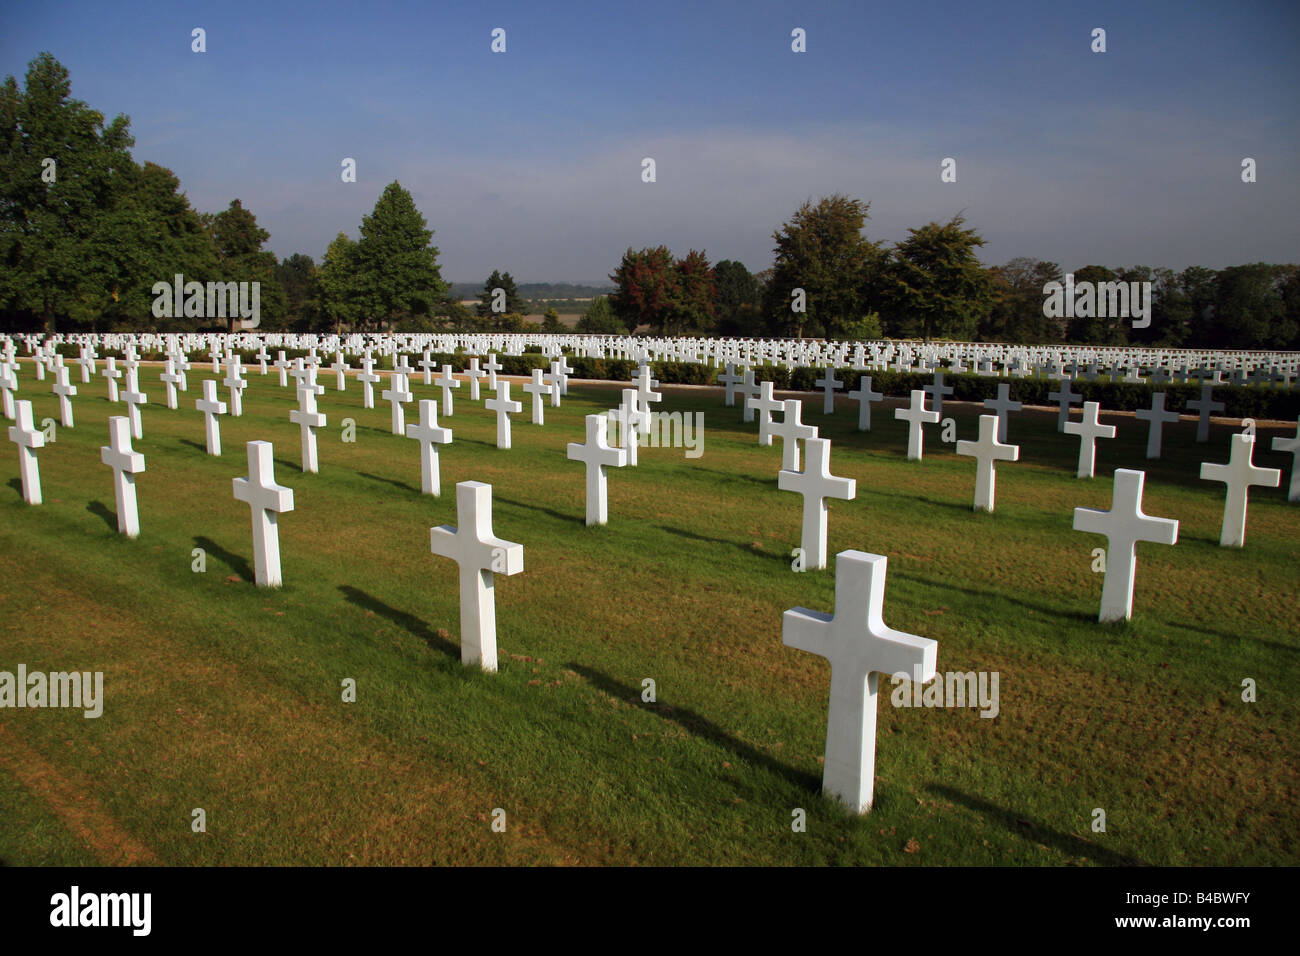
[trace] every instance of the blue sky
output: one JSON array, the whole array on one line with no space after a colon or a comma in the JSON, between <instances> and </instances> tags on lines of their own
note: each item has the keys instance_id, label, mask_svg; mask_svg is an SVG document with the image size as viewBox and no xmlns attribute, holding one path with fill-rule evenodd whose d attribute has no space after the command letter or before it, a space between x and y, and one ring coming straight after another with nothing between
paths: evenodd
<instances>
[{"instance_id":1,"label":"blue sky","mask_svg":"<svg viewBox=\"0 0 1300 956\"><path fill-rule=\"evenodd\" d=\"M478 283L497 267L524 281L604 281L626 248L665 244L681 256L692 247L760 269L772 264L772 234L804 200L838 191L871 202L867 236L895 242L912 228L962 212L987 241L980 254L988 265L1026 254L1074 268L1086 264L1187 266L1300 261L1300 3L720 3L661 0L651 3L181 2L9 3L0 15L0 74L21 77L37 52L48 50L70 70L73 94L108 116L128 114L136 140L134 156L173 169L196 208L216 212L238 196L268 230L277 256L303 251L318 259L339 230L353 235L386 184L396 179L411 191L434 232L444 279ZM1248 155L1258 162L1258 183L1242 184L1239 163ZM939 182L942 158L957 159L957 183ZM357 159L358 183L340 182L342 158ZM1093 27L1107 30L1107 53L1089 51ZM190 52L192 28L206 29L207 53ZM807 30L807 54L790 52L794 27ZM641 183L641 159L656 159L657 183ZM489 51L494 27L506 29L506 53Z\"/></svg>"}]
</instances>

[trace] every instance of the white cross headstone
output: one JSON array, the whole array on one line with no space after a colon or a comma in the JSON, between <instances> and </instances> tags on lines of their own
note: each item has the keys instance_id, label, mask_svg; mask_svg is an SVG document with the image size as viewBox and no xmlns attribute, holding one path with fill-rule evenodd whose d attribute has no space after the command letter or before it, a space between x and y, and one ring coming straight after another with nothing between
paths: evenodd
<instances>
[{"instance_id":1,"label":"white cross headstone","mask_svg":"<svg viewBox=\"0 0 1300 956\"><path fill-rule=\"evenodd\" d=\"M1281 479L1280 469L1264 468L1254 465L1252 460L1255 441L1255 435L1235 434L1231 436L1232 443L1229 461L1226 465L1206 462L1201 464L1200 479L1224 482L1226 486L1226 496L1220 543L1222 547L1244 547L1249 491L1250 486L1279 487Z\"/></svg>"},{"instance_id":2,"label":"white cross headstone","mask_svg":"<svg viewBox=\"0 0 1300 956\"><path fill-rule=\"evenodd\" d=\"M828 509L827 498L832 497L847 500L854 499L856 490L856 480L832 476L829 470L831 443L828 439L810 438L805 441L806 461L803 472L781 470L778 475L778 489L802 493L804 501L801 541L806 569L825 569L827 561Z\"/></svg>"},{"instance_id":3,"label":"white cross headstone","mask_svg":"<svg viewBox=\"0 0 1300 956\"><path fill-rule=\"evenodd\" d=\"M235 417L242 417L242 392L247 384L242 375L241 362L239 355L235 354L230 357L227 367L229 372L222 383L230 389L230 416Z\"/></svg>"},{"instance_id":4,"label":"white cross headstone","mask_svg":"<svg viewBox=\"0 0 1300 956\"><path fill-rule=\"evenodd\" d=\"M403 403L413 401L413 396L407 389L406 375L395 371L391 376L389 389L381 391L381 399L391 402L391 425L393 434L399 436L404 435L404 414Z\"/></svg>"},{"instance_id":5,"label":"white cross headstone","mask_svg":"<svg viewBox=\"0 0 1300 956\"><path fill-rule=\"evenodd\" d=\"M606 466L623 467L628 463L627 453L624 449L614 448L607 443L607 431L608 423L605 415L586 415L586 444L569 443L567 447L568 460L583 461L586 466L586 525L604 525L607 521L608 500Z\"/></svg>"},{"instance_id":6,"label":"white cross headstone","mask_svg":"<svg viewBox=\"0 0 1300 956\"><path fill-rule=\"evenodd\" d=\"M434 384L440 387L442 392L442 413L444 417L450 417L453 413L453 403L452 390L460 387L460 382L454 377L450 364L443 364L440 375L434 380Z\"/></svg>"},{"instance_id":7,"label":"white cross headstone","mask_svg":"<svg viewBox=\"0 0 1300 956\"><path fill-rule=\"evenodd\" d=\"M490 392L495 392L497 388L497 373L501 371L503 367L497 360L495 353L489 353L487 361L484 365L484 369L487 373L487 387Z\"/></svg>"},{"instance_id":8,"label":"white cross headstone","mask_svg":"<svg viewBox=\"0 0 1300 956\"><path fill-rule=\"evenodd\" d=\"M69 382L69 370L66 366L60 365L55 368L55 383L52 388L59 400L61 423L63 427L71 429L74 425L74 419L71 398L77 394L77 387Z\"/></svg>"},{"instance_id":9,"label":"white cross headstone","mask_svg":"<svg viewBox=\"0 0 1300 956\"><path fill-rule=\"evenodd\" d=\"M260 343L258 352L255 356L259 363L260 369L260 374L264 376L268 374L268 366L269 354L266 349L265 343Z\"/></svg>"},{"instance_id":10,"label":"white cross headstone","mask_svg":"<svg viewBox=\"0 0 1300 956\"><path fill-rule=\"evenodd\" d=\"M416 440L420 443L422 487L422 493L436 496L440 496L440 471L438 445L452 443L452 429L437 426L437 401L422 398L419 402L419 423L405 426L406 437Z\"/></svg>"},{"instance_id":11,"label":"white cross headstone","mask_svg":"<svg viewBox=\"0 0 1300 956\"><path fill-rule=\"evenodd\" d=\"M1007 442L1008 412L1019 412L1023 408L1022 403L1009 399L1010 383L998 383L998 395L996 399L986 399L983 403L984 407L994 411L999 421L998 432L998 441Z\"/></svg>"},{"instance_id":12,"label":"white cross headstone","mask_svg":"<svg viewBox=\"0 0 1300 956\"><path fill-rule=\"evenodd\" d=\"M1078 531L1104 535L1108 542L1105 554L1105 568L1099 620L1104 623L1131 619L1132 613L1136 566L1136 542L1143 541L1173 545L1177 540L1179 521L1148 516L1141 511L1145 472L1117 468L1114 474L1112 509L1108 511L1080 508L1074 510L1073 528Z\"/></svg>"},{"instance_id":13,"label":"white cross headstone","mask_svg":"<svg viewBox=\"0 0 1300 956\"><path fill-rule=\"evenodd\" d=\"M23 498L29 505L38 505L42 503L40 478L36 450L45 446L44 432L34 428L31 404L30 400L18 400L16 404L15 424L8 429L9 440L17 445L19 456L19 467Z\"/></svg>"},{"instance_id":14,"label":"white cross headstone","mask_svg":"<svg viewBox=\"0 0 1300 956\"><path fill-rule=\"evenodd\" d=\"M1180 417L1178 413L1165 410L1166 392L1153 392L1151 397L1152 405L1150 409L1140 409L1135 412L1135 417L1139 420L1144 420L1149 422L1148 440L1146 454L1147 459L1160 459L1163 430L1163 425L1176 423Z\"/></svg>"},{"instance_id":15,"label":"white cross headstone","mask_svg":"<svg viewBox=\"0 0 1300 956\"><path fill-rule=\"evenodd\" d=\"M508 415L522 411L522 403L510 399L510 381L503 379L496 382L496 394L494 398L487 399L484 404L486 409L497 413L497 447L501 449L511 449L511 421Z\"/></svg>"},{"instance_id":16,"label":"white cross headstone","mask_svg":"<svg viewBox=\"0 0 1300 956\"><path fill-rule=\"evenodd\" d=\"M1297 423L1297 433L1295 437L1276 436L1271 439L1271 447L1273 451L1288 453L1292 454L1291 476L1288 493L1288 502L1295 502L1300 501L1300 419Z\"/></svg>"},{"instance_id":17,"label":"white cross headstone","mask_svg":"<svg viewBox=\"0 0 1300 956\"><path fill-rule=\"evenodd\" d=\"M845 383L836 378L833 367L827 366L822 378L816 380L814 384L824 390L823 415L833 414L834 408L835 391L844 388Z\"/></svg>"},{"instance_id":18,"label":"white cross headstone","mask_svg":"<svg viewBox=\"0 0 1300 956\"><path fill-rule=\"evenodd\" d=\"M1215 411L1224 411L1226 406L1221 402L1215 401L1212 396L1213 386L1209 385L1202 385L1199 399L1191 399L1185 404L1189 410L1198 412L1198 421L1196 439L1197 443L1204 443L1208 441L1211 417Z\"/></svg>"},{"instance_id":19,"label":"white cross headstone","mask_svg":"<svg viewBox=\"0 0 1300 956\"><path fill-rule=\"evenodd\" d=\"M217 416L226 413L227 408L226 403L219 401L217 397L217 384L215 380L209 379L203 381L203 398L195 402L196 408L204 414L205 420L207 454L219 456L221 452L220 423Z\"/></svg>"},{"instance_id":20,"label":"white cross headstone","mask_svg":"<svg viewBox=\"0 0 1300 956\"><path fill-rule=\"evenodd\" d=\"M362 372L356 377L362 386L363 394L363 409L374 409L374 399L373 386L381 381L381 377L373 372L374 359L367 352L361 360Z\"/></svg>"},{"instance_id":21,"label":"white cross headstone","mask_svg":"<svg viewBox=\"0 0 1300 956\"><path fill-rule=\"evenodd\" d=\"M977 476L973 509L993 512L995 507L996 461L1017 461L1019 456L1019 446L1004 444L996 437L998 419L996 415L980 415L979 420L979 441L960 440L956 444L956 454L977 458Z\"/></svg>"},{"instance_id":22,"label":"white cross headstone","mask_svg":"<svg viewBox=\"0 0 1300 956\"><path fill-rule=\"evenodd\" d=\"M909 422L909 431L907 460L921 460L923 456L923 431L922 427L924 423L939 423L940 413L925 409L925 392L914 388L911 392L911 406L895 409L895 418Z\"/></svg>"},{"instance_id":23,"label":"white cross headstone","mask_svg":"<svg viewBox=\"0 0 1300 956\"><path fill-rule=\"evenodd\" d=\"M132 449L129 420L122 415L109 418L110 445L101 447L101 462L113 468L118 530L129 538L136 538L140 532L135 484L135 475L145 470L144 456Z\"/></svg>"},{"instance_id":24,"label":"white cross headstone","mask_svg":"<svg viewBox=\"0 0 1300 956\"><path fill-rule=\"evenodd\" d=\"M543 382L543 371L539 368L533 368L531 381L523 386L523 390L532 396L531 415L532 424L544 425L544 398L550 395L555 386Z\"/></svg>"},{"instance_id":25,"label":"white cross headstone","mask_svg":"<svg viewBox=\"0 0 1300 956\"><path fill-rule=\"evenodd\" d=\"M6 418L11 420L15 419L14 396L18 386L15 371L15 367L6 360L0 360L0 409Z\"/></svg>"},{"instance_id":26,"label":"white cross headstone","mask_svg":"<svg viewBox=\"0 0 1300 956\"><path fill-rule=\"evenodd\" d=\"M726 363L725 372L718 374L717 379L725 388L724 401L726 407L734 407L737 386L743 382L743 377L736 374L732 363Z\"/></svg>"},{"instance_id":27,"label":"white cross headstone","mask_svg":"<svg viewBox=\"0 0 1300 956\"><path fill-rule=\"evenodd\" d=\"M166 402L168 409L176 410L178 406L177 387L181 383L182 376L176 372L174 359L169 355L165 360L164 370L160 376L160 381L166 386Z\"/></svg>"},{"instance_id":28,"label":"white cross headstone","mask_svg":"<svg viewBox=\"0 0 1300 956\"><path fill-rule=\"evenodd\" d=\"M783 613L782 642L787 646L825 657L831 663L831 682L822 790L858 814L870 810L873 800L879 675L900 676L925 682L936 677L937 641L888 628L882 621L887 557L851 550L837 553L834 615L798 607Z\"/></svg>"},{"instance_id":29,"label":"white cross headstone","mask_svg":"<svg viewBox=\"0 0 1300 956\"><path fill-rule=\"evenodd\" d=\"M350 370L349 364L345 360L341 350L336 353L336 360L329 368L336 373L336 391L344 391L346 382L346 372Z\"/></svg>"},{"instance_id":30,"label":"white cross headstone","mask_svg":"<svg viewBox=\"0 0 1300 956\"><path fill-rule=\"evenodd\" d=\"M1096 451L1095 442L1097 438L1112 439L1116 436L1116 426L1099 424L1098 418L1100 406L1098 402L1086 402L1083 409L1081 421L1068 421L1064 427L1065 434L1074 434L1080 436L1080 448L1077 469L1077 478L1093 478L1095 474Z\"/></svg>"},{"instance_id":31,"label":"white cross headstone","mask_svg":"<svg viewBox=\"0 0 1300 956\"><path fill-rule=\"evenodd\" d=\"M782 411L786 405L783 401L774 399L773 394L774 383L770 381L764 381L761 385L759 396L748 399L747 402L758 415L758 442L760 446L771 446L773 434L772 428L773 424L772 413L776 411Z\"/></svg>"},{"instance_id":32,"label":"white cross headstone","mask_svg":"<svg viewBox=\"0 0 1300 956\"><path fill-rule=\"evenodd\" d=\"M741 400L743 415L742 422L749 423L754 421L754 409L749 406L749 399L760 394L760 387L755 381L753 369L746 368L741 384L737 388L737 393Z\"/></svg>"},{"instance_id":33,"label":"white cross headstone","mask_svg":"<svg viewBox=\"0 0 1300 956\"><path fill-rule=\"evenodd\" d=\"M931 406L933 411L942 416L943 398L954 393L953 387L944 384L944 373L940 371L934 371L933 384L923 387L923 391L932 398Z\"/></svg>"},{"instance_id":34,"label":"white cross headstone","mask_svg":"<svg viewBox=\"0 0 1300 956\"><path fill-rule=\"evenodd\" d=\"M278 531L278 514L293 511L293 490L275 483L274 476L273 445L264 441L249 441L247 445L249 477L233 479L234 498L250 505L252 521L256 585L263 587L278 587L282 585Z\"/></svg>"},{"instance_id":35,"label":"white cross headstone","mask_svg":"<svg viewBox=\"0 0 1300 956\"><path fill-rule=\"evenodd\" d=\"M487 373L479 367L479 358L475 356L470 359L469 366L466 370L467 379L469 386L469 396L471 400L476 401L480 400L480 386L481 380L487 376Z\"/></svg>"},{"instance_id":36,"label":"white cross headstone","mask_svg":"<svg viewBox=\"0 0 1300 956\"><path fill-rule=\"evenodd\" d=\"M109 401L115 403L119 401L119 392L117 379L122 377L122 372L116 368L116 357L108 355L105 359L105 364L100 374L106 378Z\"/></svg>"},{"instance_id":37,"label":"white cross headstone","mask_svg":"<svg viewBox=\"0 0 1300 956\"><path fill-rule=\"evenodd\" d=\"M292 364L286 360L284 351L277 351L277 361L272 363L279 373L279 386L282 388L287 387L287 373Z\"/></svg>"},{"instance_id":38,"label":"white cross headstone","mask_svg":"<svg viewBox=\"0 0 1300 956\"><path fill-rule=\"evenodd\" d=\"M456 561L459 567L461 654L463 664L479 664L484 671L496 672L497 656L494 573L513 575L523 570L523 545L497 538L492 531L492 485L480 482L465 481L456 485L458 527L442 526L431 529L431 549L433 553Z\"/></svg>"},{"instance_id":39,"label":"white cross headstone","mask_svg":"<svg viewBox=\"0 0 1300 956\"><path fill-rule=\"evenodd\" d=\"M432 385L432 370L437 364L432 358L430 349L425 349L420 360L417 364L422 369L423 375L423 383L426 387Z\"/></svg>"},{"instance_id":40,"label":"white cross headstone","mask_svg":"<svg viewBox=\"0 0 1300 956\"><path fill-rule=\"evenodd\" d=\"M772 433L783 440L783 453L782 470L795 472L800 471L800 454L799 441L818 437L819 429L815 426L807 425L801 422L801 400L790 399L783 402L783 418L781 422L772 424Z\"/></svg>"},{"instance_id":41,"label":"white cross headstone","mask_svg":"<svg viewBox=\"0 0 1300 956\"><path fill-rule=\"evenodd\" d=\"M1065 425L1069 419L1071 405L1082 403L1082 395L1072 392L1069 378L1061 378L1060 383L1060 391L1049 392L1049 399L1058 402L1058 409L1057 432L1063 432Z\"/></svg>"},{"instance_id":42,"label":"white cross headstone","mask_svg":"<svg viewBox=\"0 0 1300 956\"><path fill-rule=\"evenodd\" d=\"M138 370L133 368L129 370L126 376L126 388L121 394L122 400L128 405L128 417L130 421L133 439L138 440L142 439L142 424L141 409L143 405L147 403L147 395L138 390Z\"/></svg>"},{"instance_id":43,"label":"white cross headstone","mask_svg":"<svg viewBox=\"0 0 1300 956\"><path fill-rule=\"evenodd\" d=\"M552 407L560 407L564 383L564 375L559 370L561 363L557 361L553 361L548 372L542 377L552 388L550 395Z\"/></svg>"},{"instance_id":44,"label":"white cross headstone","mask_svg":"<svg viewBox=\"0 0 1300 956\"><path fill-rule=\"evenodd\" d=\"M301 433L302 467L303 472L318 473L318 462L316 429L327 425L326 415L317 411L316 394L312 389L305 387L298 390L299 408L290 411L290 420L300 426Z\"/></svg>"},{"instance_id":45,"label":"white cross headstone","mask_svg":"<svg viewBox=\"0 0 1300 956\"><path fill-rule=\"evenodd\" d=\"M859 402L859 412L858 431L871 431L871 407L872 403L883 400L883 393L872 391L872 376L860 376L858 388L848 392L847 396Z\"/></svg>"}]
</instances>

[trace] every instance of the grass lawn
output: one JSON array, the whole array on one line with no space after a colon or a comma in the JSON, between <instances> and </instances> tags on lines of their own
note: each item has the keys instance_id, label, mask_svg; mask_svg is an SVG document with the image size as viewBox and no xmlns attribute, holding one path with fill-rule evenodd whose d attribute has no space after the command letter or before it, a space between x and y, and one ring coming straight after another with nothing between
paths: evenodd
<instances>
[{"instance_id":1,"label":"grass lawn","mask_svg":"<svg viewBox=\"0 0 1300 956\"><path fill-rule=\"evenodd\" d=\"M618 387L578 383L541 428L529 424L529 400L514 419L512 451L495 448L495 416L457 391L453 444L441 448L442 497L421 496L417 443L391 435L387 402L365 411L355 380L340 394L325 374L319 476L301 473L293 393L252 370L241 418L222 418L223 457L208 457L196 401L211 366L196 363L179 411L166 410L156 365L143 370L145 472L137 477L142 534L134 542L116 534L111 471L98 460L112 406L99 375L74 400L76 424L38 454L45 504L22 503L14 446L0 451L0 670L103 670L106 703L98 720L72 710L0 709L0 861L8 865L83 864L1293 864L1300 862L1300 506L1284 501L1291 456L1269 451L1269 437L1292 429L1260 426L1255 463L1284 469L1282 489L1253 490L1245 549L1218 547L1224 485L1198 480L1200 461L1227 461L1229 425L1198 446L1191 418L1165 429L1165 459L1145 461L1146 424L1117 413L1118 439L1098 442L1098 479L1074 479L1077 439L1058 433L1048 410L1013 415L1009 433L1023 460L998 466L996 514L971 512L975 468L927 425L925 461L907 462L905 425L878 404L871 433L856 433L856 404L842 398L835 417L821 415L821 394L805 396L804 419L834 441L831 472L858 480L856 500L830 502L830 571L792 573L803 499L777 489L781 442L765 448L717 389L664 386L661 409L704 412L704 456L642 447L638 468L609 469L609 526L584 527L584 466L566 459L566 443L583 440L584 416L616 405ZM819 794L829 680L828 662L781 645L784 609L834 610L834 553L851 548L889 557L885 623L938 641L938 671L998 671L999 715L986 720L973 708L894 708L881 680L875 809L859 819ZM490 482L496 535L524 545L524 573L496 580L500 673L485 676L459 664L457 566L429 552L429 527L455 523L455 482ZM1105 539L1071 530L1073 507L1109 508L1114 467L1146 469L1145 513L1181 520L1177 546L1140 545L1134 620L1116 627L1096 623L1102 581L1090 555ZM273 441L277 481L294 489L295 511L279 517L284 589L254 587L249 508L233 498L231 480L246 474L245 441ZM58 418L57 399L23 361L18 398L32 400L35 419ZM977 407L947 403L961 438L975 438ZM356 443L340 440L345 417L356 419ZM1258 701L1242 702L1242 679L1256 681ZM356 680L357 702L341 701L343 679ZM806 810L806 833L791 830L793 809ZM193 809L206 811L207 832L192 832ZM192 571L193 549L206 551L206 572ZM642 701L643 679L655 680L657 700ZM1105 810L1106 832L1092 831L1094 808ZM413 379L416 399L441 394Z\"/></svg>"}]
</instances>

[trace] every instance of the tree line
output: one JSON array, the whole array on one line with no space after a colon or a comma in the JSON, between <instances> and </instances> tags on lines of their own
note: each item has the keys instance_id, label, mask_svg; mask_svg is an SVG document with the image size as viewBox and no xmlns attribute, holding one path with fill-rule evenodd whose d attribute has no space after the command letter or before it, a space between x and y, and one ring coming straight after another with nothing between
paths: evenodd
<instances>
[{"instance_id":1,"label":"tree line","mask_svg":"<svg viewBox=\"0 0 1300 956\"><path fill-rule=\"evenodd\" d=\"M154 317L152 285L181 273L187 281L260 282L262 329L299 331L394 330L520 331L528 306L509 271L493 270L472 308L461 304L441 275L432 230L401 183L389 183L359 226L357 240L340 231L319 263L301 252L279 260L265 246L271 236L237 197L218 214L194 210L172 171L133 159L129 117L111 120L72 97L68 71L46 52L30 63L22 89L12 75L0 87L0 328L12 330L201 330L235 324L209 317ZM975 254L986 241L959 216L921 226L892 247L864 236L870 203L838 194L804 203L773 233L773 265L757 273L728 258L712 265L705 252L691 249L679 259L665 246L626 251L610 277L615 292L595 298L577 324L578 331L621 334L641 329L655 334L869 339L881 337L1111 345L1281 349L1300 349L1300 270L1295 265L1249 264L1222 269L1082 266L1072 272L1074 283L1150 282L1150 322L1144 329L1123 318L1045 315L1045 285L1065 279L1059 264L1023 257L989 268ZM559 315L550 307L541 328L560 331Z\"/></svg>"}]
</instances>

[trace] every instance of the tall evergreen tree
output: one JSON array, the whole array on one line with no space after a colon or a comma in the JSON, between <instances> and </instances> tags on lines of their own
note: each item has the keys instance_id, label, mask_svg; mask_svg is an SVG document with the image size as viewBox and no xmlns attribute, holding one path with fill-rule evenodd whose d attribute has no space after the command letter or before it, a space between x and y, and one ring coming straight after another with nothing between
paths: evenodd
<instances>
[{"instance_id":1,"label":"tall evergreen tree","mask_svg":"<svg viewBox=\"0 0 1300 956\"><path fill-rule=\"evenodd\" d=\"M440 250L430 244L433 234L408 191L395 181L384 189L371 214L363 217L356 249L357 291L362 320L379 325L389 324L406 315L430 315L448 289L441 277L437 259Z\"/></svg>"},{"instance_id":2,"label":"tall evergreen tree","mask_svg":"<svg viewBox=\"0 0 1300 956\"><path fill-rule=\"evenodd\" d=\"M958 215L945 224L932 222L918 229L909 229L909 237L895 246L889 263L886 293L890 302L890 331L922 335L927 341L935 337L965 340L973 339L981 322L985 321L992 304L991 279L973 251L986 241L972 229L963 229L964 217Z\"/></svg>"}]
</instances>

